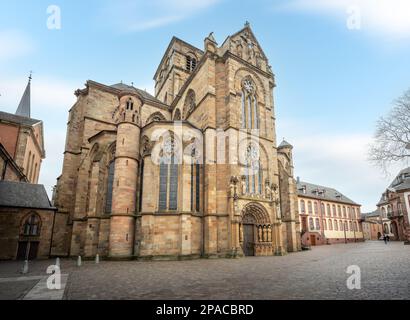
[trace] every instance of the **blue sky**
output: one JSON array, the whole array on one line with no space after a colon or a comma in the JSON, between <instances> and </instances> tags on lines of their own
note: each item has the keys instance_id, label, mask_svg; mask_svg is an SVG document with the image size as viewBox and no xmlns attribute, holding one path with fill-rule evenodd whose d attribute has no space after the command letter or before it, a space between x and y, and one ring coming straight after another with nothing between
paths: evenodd
<instances>
[{"instance_id":1,"label":"blue sky","mask_svg":"<svg viewBox=\"0 0 410 320\"><path fill-rule=\"evenodd\" d=\"M275 91L278 140L285 138L295 146L295 173L303 180L336 188L363 206L363 211L373 210L380 195L391 179L366 161L367 146L371 141L377 119L388 112L394 99L401 95L410 85L410 4L404 0L379 0L377 4L368 0L286 0L236 1L232 0L118 1L99 0L77 1L2 1L0 9L0 111L14 112L25 87L29 71L33 69L32 100L32 116L44 120L47 157L43 164L40 180L50 190L61 170L68 112L75 100L73 92L89 79L108 84L124 81L152 92L152 77L173 34L202 49L204 39L212 30L220 45L226 37L242 28L245 21L249 21L272 66L278 85ZM61 8L61 30L47 29L47 7L54 4ZM360 14L361 29L350 30L346 25L351 15L351 9ZM391 167L391 173L395 174L399 166Z\"/></svg>"}]
</instances>

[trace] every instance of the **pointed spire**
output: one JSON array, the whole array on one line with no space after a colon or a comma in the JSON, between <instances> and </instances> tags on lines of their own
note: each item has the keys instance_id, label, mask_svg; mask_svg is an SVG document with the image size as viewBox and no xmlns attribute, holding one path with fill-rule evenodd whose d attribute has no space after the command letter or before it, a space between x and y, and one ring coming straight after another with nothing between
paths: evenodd
<instances>
[{"instance_id":1,"label":"pointed spire","mask_svg":"<svg viewBox=\"0 0 410 320\"><path fill-rule=\"evenodd\" d=\"M30 109L31 99L31 88L32 72L30 72L29 80L25 90L18 107L15 114L21 116L27 117L30 118Z\"/></svg>"}]
</instances>

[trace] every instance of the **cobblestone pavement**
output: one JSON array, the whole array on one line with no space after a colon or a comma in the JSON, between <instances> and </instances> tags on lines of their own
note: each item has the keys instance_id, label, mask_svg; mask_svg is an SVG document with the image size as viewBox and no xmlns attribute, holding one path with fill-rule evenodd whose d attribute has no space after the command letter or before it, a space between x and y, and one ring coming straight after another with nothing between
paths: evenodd
<instances>
[{"instance_id":1,"label":"cobblestone pavement","mask_svg":"<svg viewBox=\"0 0 410 320\"><path fill-rule=\"evenodd\" d=\"M282 257L251 257L239 259L216 259L208 260L139 262L135 261L120 262L102 261L97 265L91 261L83 262L82 266L78 268L73 260L61 260L62 273L70 274L63 299L169 299L173 300L194 299L261 299L265 300L276 299L410 299L410 247L398 242L390 242L387 246L382 242L365 242L367 243L315 247L310 251L295 253ZM345 282L349 276L346 272L349 265L356 265L361 268L361 290L349 290ZM21 262L1 262L0 267L0 278L17 277ZM52 261L31 262L29 276L44 274L47 267ZM0 299L7 299L7 295L1 294L7 283L0 283ZM14 292L10 297L19 297L18 293Z\"/></svg>"}]
</instances>

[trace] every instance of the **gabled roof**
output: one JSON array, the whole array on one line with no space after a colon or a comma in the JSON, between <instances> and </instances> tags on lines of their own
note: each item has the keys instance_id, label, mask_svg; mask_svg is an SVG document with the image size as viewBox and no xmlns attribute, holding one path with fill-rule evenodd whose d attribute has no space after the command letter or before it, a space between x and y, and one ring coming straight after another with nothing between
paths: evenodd
<instances>
[{"instance_id":1,"label":"gabled roof","mask_svg":"<svg viewBox=\"0 0 410 320\"><path fill-rule=\"evenodd\" d=\"M268 61L268 59L266 55L263 50L262 46L259 43L256 37L251 28L249 23L245 23L245 26L239 31L229 36L225 39L224 43L235 37L240 34L245 32L245 31L249 32L249 33L251 37L258 47L264 59Z\"/></svg>"},{"instance_id":2,"label":"gabled roof","mask_svg":"<svg viewBox=\"0 0 410 320\"><path fill-rule=\"evenodd\" d=\"M317 199L343 203L354 205L360 205L355 202L335 189L327 187L309 183L301 181L297 183L297 191L299 196L303 196ZM319 195L316 191L323 191L325 192ZM303 192L304 189L306 189L306 193Z\"/></svg>"},{"instance_id":3,"label":"gabled roof","mask_svg":"<svg viewBox=\"0 0 410 320\"><path fill-rule=\"evenodd\" d=\"M185 41L173 36L167 48L164 53L162 58L157 68L153 78L155 80L162 64L163 64L167 55L169 51L172 47L175 42L179 42L186 46L190 47L192 50L197 51L202 55L204 54L203 50L200 49Z\"/></svg>"},{"instance_id":4,"label":"gabled roof","mask_svg":"<svg viewBox=\"0 0 410 320\"><path fill-rule=\"evenodd\" d=\"M5 121L27 126L32 126L43 121L35 119L34 119L27 117L9 113L0 111L0 121Z\"/></svg>"},{"instance_id":5,"label":"gabled roof","mask_svg":"<svg viewBox=\"0 0 410 320\"><path fill-rule=\"evenodd\" d=\"M4 181L0 181L0 207L17 207L22 208L45 209L54 209L49 200L44 186L43 185L20 182Z\"/></svg>"}]
</instances>

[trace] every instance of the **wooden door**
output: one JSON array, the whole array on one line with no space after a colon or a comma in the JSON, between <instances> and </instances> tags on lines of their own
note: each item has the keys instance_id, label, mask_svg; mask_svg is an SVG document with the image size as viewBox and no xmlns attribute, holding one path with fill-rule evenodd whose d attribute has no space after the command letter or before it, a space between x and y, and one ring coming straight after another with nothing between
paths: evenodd
<instances>
[{"instance_id":1,"label":"wooden door","mask_svg":"<svg viewBox=\"0 0 410 320\"><path fill-rule=\"evenodd\" d=\"M243 237L244 235L243 242L243 247L244 255L247 256L253 256L255 255L254 250L254 225L252 224L246 224L244 225L243 226Z\"/></svg>"},{"instance_id":2,"label":"wooden door","mask_svg":"<svg viewBox=\"0 0 410 320\"><path fill-rule=\"evenodd\" d=\"M30 242L30 244L29 255L28 260L35 260L37 257L38 250L39 244L39 242Z\"/></svg>"},{"instance_id":3,"label":"wooden door","mask_svg":"<svg viewBox=\"0 0 410 320\"><path fill-rule=\"evenodd\" d=\"M315 235L311 235L310 237L311 241L311 245L314 246L316 246L316 236Z\"/></svg>"},{"instance_id":4,"label":"wooden door","mask_svg":"<svg viewBox=\"0 0 410 320\"><path fill-rule=\"evenodd\" d=\"M20 241L18 244L17 256L16 259L19 260L26 260L26 256L28 247L28 241Z\"/></svg>"}]
</instances>

